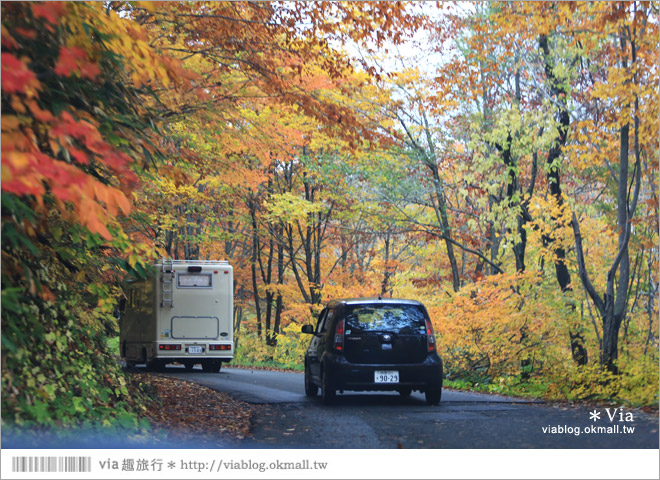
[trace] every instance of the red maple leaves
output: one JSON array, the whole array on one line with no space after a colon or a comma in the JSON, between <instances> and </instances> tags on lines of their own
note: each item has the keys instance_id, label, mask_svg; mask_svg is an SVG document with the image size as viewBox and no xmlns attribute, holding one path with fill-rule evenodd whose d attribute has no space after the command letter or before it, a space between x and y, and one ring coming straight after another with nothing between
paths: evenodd
<instances>
[{"instance_id":1,"label":"red maple leaves","mask_svg":"<svg viewBox=\"0 0 660 480\"><path fill-rule=\"evenodd\" d=\"M132 208L126 194L138 180L131 168L133 159L106 141L94 119L86 111L79 111L72 105L67 105L64 110L57 112L54 106L40 105L40 98L48 95L48 87L39 81L33 68L37 68L25 54L19 41L15 40L11 33L30 39L32 30L18 28L11 32L2 25L3 48L8 49L1 55L3 108L2 119L2 191L25 197L32 196L37 206L43 205L44 197L48 192L54 197L62 213L73 222L80 223L107 240L113 239L107 227L119 213L128 214ZM90 60L92 52L78 46L61 46L53 72L60 77L77 76L94 82L101 72L100 65ZM33 4L31 8L33 18L46 20L45 26L57 25L66 8L57 5ZM101 181L99 175L111 180Z\"/></svg>"},{"instance_id":2,"label":"red maple leaves","mask_svg":"<svg viewBox=\"0 0 660 480\"><path fill-rule=\"evenodd\" d=\"M54 70L57 75L68 77L76 73L81 77L93 80L102 72L97 63L87 61L88 55L82 48L74 46L69 48L62 46L59 53L59 57Z\"/></svg>"},{"instance_id":3,"label":"red maple leaves","mask_svg":"<svg viewBox=\"0 0 660 480\"><path fill-rule=\"evenodd\" d=\"M3 93L26 93L30 87L33 87L38 84L35 74L27 67L26 63L19 59L15 55L6 52L2 52L1 57L2 79L2 89Z\"/></svg>"}]
</instances>

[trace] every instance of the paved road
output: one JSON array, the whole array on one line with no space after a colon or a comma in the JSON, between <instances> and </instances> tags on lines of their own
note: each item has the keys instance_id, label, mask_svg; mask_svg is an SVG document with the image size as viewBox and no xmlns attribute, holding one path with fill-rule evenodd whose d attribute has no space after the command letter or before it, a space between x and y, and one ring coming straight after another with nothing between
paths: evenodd
<instances>
[{"instance_id":1,"label":"paved road","mask_svg":"<svg viewBox=\"0 0 660 480\"><path fill-rule=\"evenodd\" d=\"M230 394L243 401L261 405L261 413L255 420L253 432L240 446L250 448L655 448L659 448L658 419L639 411L625 408L616 412L610 407L611 421L606 408L564 407L499 396L444 390L441 405L428 407L422 394L416 393L406 400L397 393L348 392L338 395L336 405L324 406L319 398L309 398L304 395L303 374L296 373L227 368L216 374L203 373L199 370L188 373L171 366L166 369L166 375L194 382ZM600 419L591 418L591 412L600 414Z\"/></svg>"}]
</instances>

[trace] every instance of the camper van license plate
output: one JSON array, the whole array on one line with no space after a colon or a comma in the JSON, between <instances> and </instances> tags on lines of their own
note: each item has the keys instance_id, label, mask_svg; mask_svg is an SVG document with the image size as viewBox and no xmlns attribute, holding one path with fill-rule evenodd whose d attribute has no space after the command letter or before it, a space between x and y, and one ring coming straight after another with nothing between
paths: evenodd
<instances>
[{"instance_id":1,"label":"camper van license plate","mask_svg":"<svg viewBox=\"0 0 660 480\"><path fill-rule=\"evenodd\" d=\"M201 354L202 352L202 346L190 346L188 349L188 353L193 354Z\"/></svg>"}]
</instances>

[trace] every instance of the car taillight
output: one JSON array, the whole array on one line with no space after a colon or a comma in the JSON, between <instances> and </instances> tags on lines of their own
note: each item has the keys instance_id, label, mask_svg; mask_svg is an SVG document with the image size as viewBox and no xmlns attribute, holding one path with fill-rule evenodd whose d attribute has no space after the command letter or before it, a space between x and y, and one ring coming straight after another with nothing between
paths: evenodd
<instances>
[{"instance_id":1,"label":"car taillight","mask_svg":"<svg viewBox=\"0 0 660 480\"><path fill-rule=\"evenodd\" d=\"M431 322L428 320L426 320L426 324L427 344L428 352L432 352L436 350L435 342L435 338Z\"/></svg>"},{"instance_id":2,"label":"car taillight","mask_svg":"<svg viewBox=\"0 0 660 480\"><path fill-rule=\"evenodd\" d=\"M179 344L162 344L158 346L160 350L181 350L181 345Z\"/></svg>"},{"instance_id":3,"label":"car taillight","mask_svg":"<svg viewBox=\"0 0 660 480\"><path fill-rule=\"evenodd\" d=\"M334 343L334 348L338 351L343 351L344 333L345 323L343 319L337 323L335 334Z\"/></svg>"},{"instance_id":4,"label":"car taillight","mask_svg":"<svg viewBox=\"0 0 660 480\"><path fill-rule=\"evenodd\" d=\"M212 344L213 345L209 345L209 349L212 350L231 350L231 345L223 344L222 345Z\"/></svg>"}]
</instances>

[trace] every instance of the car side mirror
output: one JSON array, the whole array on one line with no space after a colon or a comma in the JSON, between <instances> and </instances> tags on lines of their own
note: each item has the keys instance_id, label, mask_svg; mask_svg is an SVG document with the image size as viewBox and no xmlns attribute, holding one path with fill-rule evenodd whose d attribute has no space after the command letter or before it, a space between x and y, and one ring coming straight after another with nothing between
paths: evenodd
<instances>
[{"instance_id":1,"label":"car side mirror","mask_svg":"<svg viewBox=\"0 0 660 480\"><path fill-rule=\"evenodd\" d=\"M314 334L314 327L311 325L303 325L301 329L301 332L305 334Z\"/></svg>"}]
</instances>

